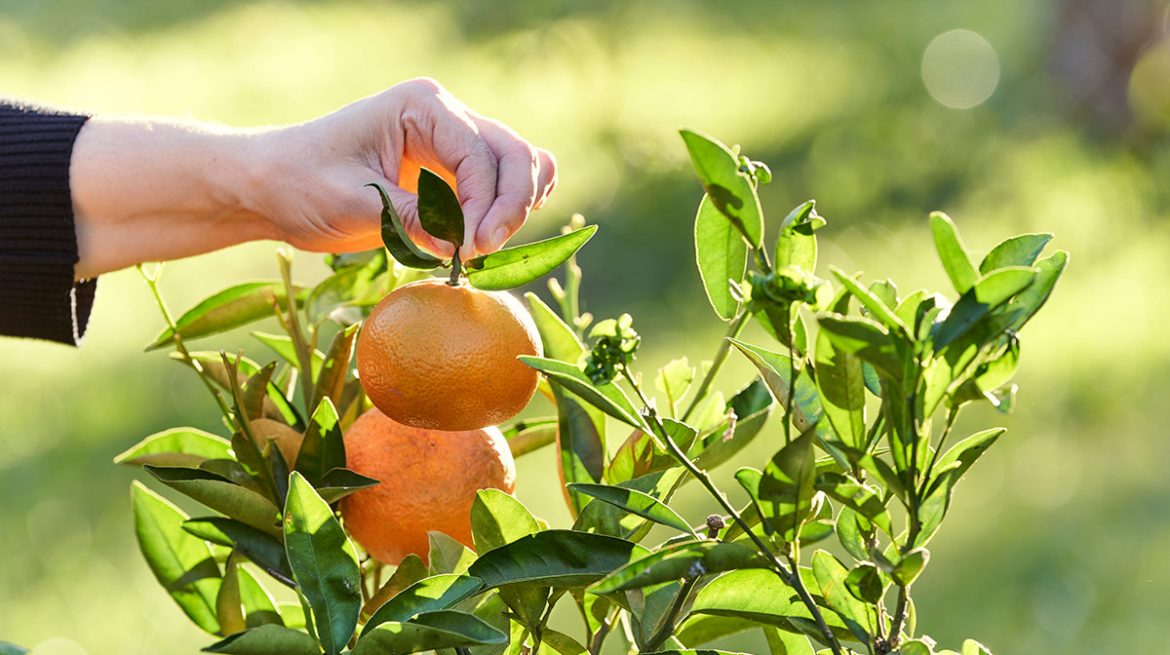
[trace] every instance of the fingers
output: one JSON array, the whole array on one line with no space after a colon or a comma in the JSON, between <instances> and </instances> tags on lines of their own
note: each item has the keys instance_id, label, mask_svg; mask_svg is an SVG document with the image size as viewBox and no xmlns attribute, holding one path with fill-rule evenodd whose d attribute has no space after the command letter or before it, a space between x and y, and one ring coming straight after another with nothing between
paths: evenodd
<instances>
[{"instance_id":1,"label":"fingers","mask_svg":"<svg viewBox=\"0 0 1170 655\"><path fill-rule=\"evenodd\" d=\"M410 183L402 177L411 173L416 178L418 165L435 168L437 173L453 172L457 194L464 213L465 233L460 255L465 259L497 250L521 227L531 211L542 206L556 185L556 161L550 152L534 147L505 125L474 113L433 80L421 79L400 84L405 95L401 111L401 132L390 140L396 156L383 164L388 178L397 181L396 190L408 197L401 198L406 210L398 209L415 242L443 256L451 256L452 250L448 244L438 243L417 227L417 197L405 190Z\"/></svg>"},{"instance_id":2,"label":"fingers","mask_svg":"<svg viewBox=\"0 0 1170 655\"><path fill-rule=\"evenodd\" d=\"M497 251L523 224L537 199L539 162L539 152L510 129L495 120L478 117L477 122L484 139L497 157L498 166L497 187L494 201L484 219L472 232L472 225L468 225L468 239L480 253Z\"/></svg>"}]
</instances>

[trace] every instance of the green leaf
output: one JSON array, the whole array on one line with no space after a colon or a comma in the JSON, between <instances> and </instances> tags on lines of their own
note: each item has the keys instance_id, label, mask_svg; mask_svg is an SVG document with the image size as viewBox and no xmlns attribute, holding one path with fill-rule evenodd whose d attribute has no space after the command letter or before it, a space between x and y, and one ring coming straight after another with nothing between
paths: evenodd
<instances>
[{"instance_id":1,"label":"green leaf","mask_svg":"<svg viewBox=\"0 0 1170 655\"><path fill-rule=\"evenodd\" d=\"M366 313L362 310L374 306L391 288L396 281L390 270L385 248L379 248L372 251L368 262L341 267L335 273L316 285L310 292L305 303L305 313L311 325L319 325L329 318L345 326L360 322Z\"/></svg>"},{"instance_id":2,"label":"green leaf","mask_svg":"<svg viewBox=\"0 0 1170 655\"><path fill-rule=\"evenodd\" d=\"M737 157L727 147L710 137L690 130L680 130L695 170L708 196L717 209L744 235L751 246L757 248L762 245L763 229L763 216L755 188L747 176L741 172Z\"/></svg>"},{"instance_id":3,"label":"green leaf","mask_svg":"<svg viewBox=\"0 0 1170 655\"><path fill-rule=\"evenodd\" d=\"M418 195L418 214L422 229L437 239L451 243L456 248L462 247L464 240L464 217L461 205L454 191L443 178L424 167L420 171L417 187Z\"/></svg>"},{"instance_id":4,"label":"green leaf","mask_svg":"<svg viewBox=\"0 0 1170 655\"><path fill-rule=\"evenodd\" d=\"M876 295L853 278L849 276L839 269L834 267L832 272L850 294L857 298L874 319L892 333L904 335L910 335L909 330L897 315L893 308L889 306Z\"/></svg>"},{"instance_id":5,"label":"green leaf","mask_svg":"<svg viewBox=\"0 0 1170 655\"><path fill-rule=\"evenodd\" d=\"M558 383L551 385L558 413L558 428L555 438L559 455L560 473L564 483L580 481L595 482L601 479L604 474L605 448L598 422L577 397L563 390ZM570 511L575 517L584 506L584 501L566 488ZM602 424L605 417L599 417Z\"/></svg>"},{"instance_id":6,"label":"green leaf","mask_svg":"<svg viewBox=\"0 0 1170 655\"><path fill-rule=\"evenodd\" d=\"M851 594L858 600L873 605L880 601L884 591L881 579L877 569L873 564L866 562L861 564L850 572L845 581L846 586Z\"/></svg>"},{"instance_id":7,"label":"green leaf","mask_svg":"<svg viewBox=\"0 0 1170 655\"><path fill-rule=\"evenodd\" d=\"M687 542L664 547L653 553L618 569L590 588L591 593L608 594L626 590L642 588L662 583L732 570L754 568L767 568L770 564L756 549L740 543L723 543L713 541Z\"/></svg>"},{"instance_id":8,"label":"green leaf","mask_svg":"<svg viewBox=\"0 0 1170 655\"><path fill-rule=\"evenodd\" d=\"M746 655L746 654L738 652L710 649L675 649L669 650L651 651L642 654L644 655Z\"/></svg>"},{"instance_id":9,"label":"green leaf","mask_svg":"<svg viewBox=\"0 0 1170 655\"><path fill-rule=\"evenodd\" d=\"M248 629L256 628L262 625L283 625L283 620L271 595L247 568L239 567L237 573L239 578L241 601L244 609L246 622Z\"/></svg>"},{"instance_id":10,"label":"green leaf","mask_svg":"<svg viewBox=\"0 0 1170 655\"><path fill-rule=\"evenodd\" d=\"M936 352L962 337L995 309L1006 303L1014 296L1029 287L1036 280L1037 273L1036 269L1012 267L996 270L978 281L970 290L963 294L951 310L946 319L938 326L934 341Z\"/></svg>"},{"instance_id":11,"label":"green leaf","mask_svg":"<svg viewBox=\"0 0 1170 655\"><path fill-rule=\"evenodd\" d=\"M605 502L590 502L583 507L572 528L576 530L606 535L636 541L644 537L653 525L651 521ZM682 467L674 466L656 471L616 483L619 487L637 490L660 500L668 498L676 491L686 473Z\"/></svg>"},{"instance_id":12,"label":"green leaf","mask_svg":"<svg viewBox=\"0 0 1170 655\"><path fill-rule=\"evenodd\" d=\"M251 335L270 349L282 359L298 369L300 365L292 338L285 335L270 334L254 330ZM310 367L313 380L317 380L326 355L314 348L310 354Z\"/></svg>"},{"instance_id":13,"label":"green leaf","mask_svg":"<svg viewBox=\"0 0 1170 655\"><path fill-rule=\"evenodd\" d=\"M290 475L288 497L284 514L284 530L286 553L300 592L307 600L312 612L319 640L327 655L336 655L346 647L356 627L361 607L360 587L361 577L357 553L328 505L316 492L302 474L295 472Z\"/></svg>"},{"instance_id":14,"label":"green leaf","mask_svg":"<svg viewBox=\"0 0 1170 655\"><path fill-rule=\"evenodd\" d=\"M964 641L962 648L962 655L992 655L991 651L984 645L972 639L968 639Z\"/></svg>"},{"instance_id":15,"label":"green leaf","mask_svg":"<svg viewBox=\"0 0 1170 655\"><path fill-rule=\"evenodd\" d=\"M189 518L176 507L138 482L133 482L131 493L136 537L143 556L155 577L188 617L200 628L211 634L219 634L220 628L216 614L216 597L221 583L220 572L208 543L185 532L181 526Z\"/></svg>"},{"instance_id":16,"label":"green leaf","mask_svg":"<svg viewBox=\"0 0 1170 655\"><path fill-rule=\"evenodd\" d=\"M814 232L825 224L825 220L815 210L815 200L809 200L791 210L782 223L775 250L775 269L780 270L786 267L795 267L811 273L815 272L817 260L817 242Z\"/></svg>"},{"instance_id":17,"label":"green leaf","mask_svg":"<svg viewBox=\"0 0 1170 655\"><path fill-rule=\"evenodd\" d=\"M389 600L403 591L410 586L429 576L428 568L417 554L409 553L399 564L386 582L370 598L363 607L362 615L367 621L372 614Z\"/></svg>"},{"instance_id":18,"label":"green leaf","mask_svg":"<svg viewBox=\"0 0 1170 655\"><path fill-rule=\"evenodd\" d=\"M244 632L246 628L240 593L238 570L239 562L237 553L233 550L226 562L221 585L216 599L217 615L221 628L221 634L230 635Z\"/></svg>"},{"instance_id":19,"label":"green leaf","mask_svg":"<svg viewBox=\"0 0 1170 655\"><path fill-rule=\"evenodd\" d=\"M806 630L819 634L808 609L793 590L771 570L761 569L743 569L725 573L717 577L697 593L690 611L692 616L697 614L739 618L788 630ZM840 617L831 612L824 612L824 619L837 638L853 639Z\"/></svg>"},{"instance_id":20,"label":"green leaf","mask_svg":"<svg viewBox=\"0 0 1170 655\"><path fill-rule=\"evenodd\" d=\"M512 495L497 489L484 489L477 492L471 508L471 524L476 552L484 553L540 531L540 527L535 518L523 504Z\"/></svg>"},{"instance_id":21,"label":"green leaf","mask_svg":"<svg viewBox=\"0 0 1170 655\"><path fill-rule=\"evenodd\" d=\"M729 321L738 313L740 303L731 293L730 284L740 284L746 271L748 246L739 230L717 209L708 196L704 195L696 216L694 230L696 261L705 292L711 306L722 320Z\"/></svg>"},{"instance_id":22,"label":"green leaf","mask_svg":"<svg viewBox=\"0 0 1170 655\"><path fill-rule=\"evenodd\" d=\"M500 427L508 443L509 448L514 458L536 451L555 442L558 434L558 422L555 417L529 420L522 419L508 426Z\"/></svg>"},{"instance_id":23,"label":"green leaf","mask_svg":"<svg viewBox=\"0 0 1170 655\"><path fill-rule=\"evenodd\" d=\"M241 386L241 395L242 405L239 409L244 413L243 418L250 421L264 417L266 401L268 400L268 386L276 367L276 362L270 362L248 378Z\"/></svg>"},{"instance_id":24,"label":"green leaf","mask_svg":"<svg viewBox=\"0 0 1170 655\"><path fill-rule=\"evenodd\" d=\"M701 468L709 470L719 467L733 457L750 443L762 429L774 407L773 398L765 382L761 378L757 378L736 393L726 405L724 415L728 412L734 412L736 418L733 426L728 420L703 437L695 464Z\"/></svg>"},{"instance_id":25,"label":"green leaf","mask_svg":"<svg viewBox=\"0 0 1170 655\"><path fill-rule=\"evenodd\" d=\"M114 458L114 464L145 465L172 467L197 467L207 460L224 459L231 459L231 444L228 440L213 434L189 427L181 427L167 430L151 435Z\"/></svg>"},{"instance_id":26,"label":"green leaf","mask_svg":"<svg viewBox=\"0 0 1170 655\"><path fill-rule=\"evenodd\" d=\"M659 370L655 380L656 389L665 395L672 414L678 413L674 409L686 394L692 384L695 374L695 369L689 363L686 357L682 357L670 361Z\"/></svg>"},{"instance_id":27,"label":"green leaf","mask_svg":"<svg viewBox=\"0 0 1170 655\"><path fill-rule=\"evenodd\" d=\"M897 655L934 655L932 647L925 641L917 639L913 639L903 643L897 652Z\"/></svg>"},{"instance_id":28,"label":"green leaf","mask_svg":"<svg viewBox=\"0 0 1170 655\"><path fill-rule=\"evenodd\" d=\"M160 481L208 507L272 535L281 534L277 522L280 511L269 499L256 492L235 483L218 475L202 469L173 468L146 466L145 470Z\"/></svg>"},{"instance_id":29,"label":"green leaf","mask_svg":"<svg viewBox=\"0 0 1170 655\"><path fill-rule=\"evenodd\" d=\"M229 637L203 649L204 652L221 653L232 655L318 655L322 652L314 639L304 632L277 625L264 625Z\"/></svg>"},{"instance_id":30,"label":"green leaf","mask_svg":"<svg viewBox=\"0 0 1170 655\"><path fill-rule=\"evenodd\" d=\"M891 576L900 587L909 587L919 576L929 562L930 554L926 548L915 548L901 557L891 572Z\"/></svg>"},{"instance_id":31,"label":"green leaf","mask_svg":"<svg viewBox=\"0 0 1170 655\"><path fill-rule=\"evenodd\" d=\"M566 324L563 319L538 297L535 293L527 292L524 296L529 305L530 312L542 340L544 356L574 365L586 349L573 329Z\"/></svg>"},{"instance_id":32,"label":"green leaf","mask_svg":"<svg viewBox=\"0 0 1170 655\"><path fill-rule=\"evenodd\" d=\"M849 475L827 472L817 476L815 487L856 511L888 534L893 535L892 520L882 500L881 490L861 482Z\"/></svg>"},{"instance_id":33,"label":"green leaf","mask_svg":"<svg viewBox=\"0 0 1170 655\"><path fill-rule=\"evenodd\" d=\"M378 609L369 620L361 633L363 638L381 624L389 622L404 623L422 613L448 609L477 593L483 586L483 581L474 577L458 574L440 574L420 580L389 600Z\"/></svg>"},{"instance_id":34,"label":"green leaf","mask_svg":"<svg viewBox=\"0 0 1170 655\"><path fill-rule=\"evenodd\" d=\"M624 391L617 385L611 382L596 386L576 365L551 359L522 355L517 358L525 364L542 372L551 380L556 382L605 413L633 427L650 431Z\"/></svg>"},{"instance_id":35,"label":"green leaf","mask_svg":"<svg viewBox=\"0 0 1170 655\"><path fill-rule=\"evenodd\" d=\"M1012 330L1020 330L1035 313L1044 305L1068 263L1068 253L1059 251L1050 256L1037 262L1034 268L1038 271L1034 283L1007 303L1004 314L1004 320L995 328L1005 327Z\"/></svg>"},{"instance_id":36,"label":"green leaf","mask_svg":"<svg viewBox=\"0 0 1170 655\"><path fill-rule=\"evenodd\" d=\"M482 290L503 290L518 287L538 279L553 271L577 252L597 231L597 225L590 225L555 237L518 246L507 248L471 259L464 264L468 281L472 286Z\"/></svg>"},{"instance_id":37,"label":"green leaf","mask_svg":"<svg viewBox=\"0 0 1170 655\"><path fill-rule=\"evenodd\" d=\"M332 401L327 396L317 407L310 420L295 463L295 470L316 486L322 482L326 474L335 469L345 468L347 460L343 437L338 415Z\"/></svg>"},{"instance_id":38,"label":"green leaf","mask_svg":"<svg viewBox=\"0 0 1170 655\"><path fill-rule=\"evenodd\" d=\"M371 183L366 185L377 190L382 201L383 207L381 218L381 234L384 245L396 261L405 266L422 269L432 269L442 265L443 261L421 250L410 238L398 213L394 207L385 189L377 183Z\"/></svg>"},{"instance_id":39,"label":"green leaf","mask_svg":"<svg viewBox=\"0 0 1170 655\"><path fill-rule=\"evenodd\" d=\"M812 511L816 468L815 454L813 449L814 433L807 429L801 435L779 450L764 469L760 482L758 499L763 513L780 533L781 538L791 543L800 532L800 527Z\"/></svg>"},{"instance_id":40,"label":"green leaf","mask_svg":"<svg viewBox=\"0 0 1170 655\"><path fill-rule=\"evenodd\" d=\"M318 407L323 399L329 399L335 408L339 402L349 371L359 325L355 324L340 330L335 336L325 357L322 369L316 380L311 407Z\"/></svg>"},{"instance_id":41,"label":"green leaf","mask_svg":"<svg viewBox=\"0 0 1170 655\"><path fill-rule=\"evenodd\" d=\"M1049 241L1053 238L1053 234L1040 233L1020 235L1010 238L1000 243L987 254L980 265L980 273L985 275L997 269L1006 267L1031 266L1039 256Z\"/></svg>"},{"instance_id":42,"label":"green leaf","mask_svg":"<svg viewBox=\"0 0 1170 655\"><path fill-rule=\"evenodd\" d=\"M258 566L278 580L290 586L293 582L282 542L270 534L233 519L218 517L193 519L185 522L182 527L190 534L213 543L234 548Z\"/></svg>"},{"instance_id":43,"label":"green leaf","mask_svg":"<svg viewBox=\"0 0 1170 655\"><path fill-rule=\"evenodd\" d=\"M565 530L549 530L527 536L507 545L482 554L469 569L468 573L483 580L488 589L507 584L528 584L557 587L584 587L600 579L614 570L648 553L646 549L629 541L603 535Z\"/></svg>"},{"instance_id":44,"label":"green leaf","mask_svg":"<svg viewBox=\"0 0 1170 655\"><path fill-rule=\"evenodd\" d=\"M240 284L224 290L202 301L177 319L175 331L168 328L158 335L145 350L150 351L169 345L177 334L185 342L230 330L255 321L274 316L274 304L279 302L282 308L287 308L287 298L283 282L253 282ZM301 287L294 287L295 301L299 306L306 298L308 290Z\"/></svg>"},{"instance_id":45,"label":"green leaf","mask_svg":"<svg viewBox=\"0 0 1170 655\"><path fill-rule=\"evenodd\" d=\"M570 490L592 497L620 508L626 511L680 531L686 534L693 534L688 523L671 508L648 494L632 489L601 484L569 483Z\"/></svg>"},{"instance_id":46,"label":"green leaf","mask_svg":"<svg viewBox=\"0 0 1170 655\"><path fill-rule=\"evenodd\" d=\"M353 655L400 655L416 652L481 645L506 644L509 636L473 615L452 610L441 610L421 614L406 622L389 622L380 624L372 631L364 633L353 651Z\"/></svg>"},{"instance_id":47,"label":"green leaf","mask_svg":"<svg viewBox=\"0 0 1170 655\"><path fill-rule=\"evenodd\" d=\"M859 517L855 511L847 507L843 507L839 512L836 523L836 531L840 542L844 548L855 560L864 561L870 558L866 541L859 524L866 520Z\"/></svg>"},{"instance_id":48,"label":"green leaf","mask_svg":"<svg viewBox=\"0 0 1170 655\"><path fill-rule=\"evenodd\" d=\"M961 294L966 293L974 284L979 275L970 260L968 253L961 241L953 221L944 213L935 211L930 214L931 227L936 249L944 268L954 287Z\"/></svg>"},{"instance_id":49,"label":"green leaf","mask_svg":"<svg viewBox=\"0 0 1170 655\"><path fill-rule=\"evenodd\" d=\"M563 633L550 629L545 629L542 633L542 644L552 647L555 651L561 655L587 655L588 651L584 646L571 637Z\"/></svg>"},{"instance_id":50,"label":"green leaf","mask_svg":"<svg viewBox=\"0 0 1170 655\"><path fill-rule=\"evenodd\" d=\"M463 574L475 559L476 554L462 543L446 534L438 531L428 531L428 538L429 546L428 557L431 574Z\"/></svg>"},{"instance_id":51,"label":"green leaf","mask_svg":"<svg viewBox=\"0 0 1170 655\"><path fill-rule=\"evenodd\" d=\"M836 349L855 355L860 359L870 364L891 379L898 380L903 377L902 360L893 339L884 328L874 321L865 318L849 317L833 314L819 316L818 323Z\"/></svg>"},{"instance_id":52,"label":"green leaf","mask_svg":"<svg viewBox=\"0 0 1170 655\"><path fill-rule=\"evenodd\" d=\"M791 388L792 368L791 361L788 356L763 349L735 339L728 340L755 365L776 400L779 407L787 407ZM816 387L807 374L798 371L795 395L792 400L793 416L793 423L799 431L804 432L817 424L823 412Z\"/></svg>"},{"instance_id":53,"label":"green leaf","mask_svg":"<svg viewBox=\"0 0 1170 655\"><path fill-rule=\"evenodd\" d=\"M815 655L812 645L806 636L786 632L770 626L766 626L762 628L770 650L770 655Z\"/></svg>"},{"instance_id":54,"label":"green leaf","mask_svg":"<svg viewBox=\"0 0 1170 655\"><path fill-rule=\"evenodd\" d=\"M922 546L926 544L938 528L950 505L955 485L980 456L1005 432L1005 428L995 428L979 432L957 443L939 458L934 467L932 477L919 510L919 517L923 525L919 535L912 546Z\"/></svg>"},{"instance_id":55,"label":"green leaf","mask_svg":"<svg viewBox=\"0 0 1170 655\"><path fill-rule=\"evenodd\" d=\"M357 473L349 469L341 468L334 468L327 472L321 479L316 489L323 499L332 504L356 491L376 485L381 481Z\"/></svg>"},{"instance_id":56,"label":"green leaf","mask_svg":"<svg viewBox=\"0 0 1170 655\"><path fill-rule=\"evenodd\" d=\"M9 642L0 641L0 655L25 655L32 652Z\"/></svg>"},{"instance_id":57,"label":"green leaf","mask_svg":"<svg viewBox=\"0 0 1170 655\"><path fill-rule=\"evenodd\" d=\"M816 381L825 415L842 443L856 450L865 450L867 443L865 412L865 387L861 361L855 354L836 348L828 332L820 331L817 338L815 355L816 367ZM834 306L834 311L843 314L848 304L847 298L843 296Z\"/></svg>"},{"instance_id":58,"label":"green leaf","mask_svg":"<svg viewBox=\"0 0 1170 655\"><path fill-rule=\"evenodd\" d=\"M822 594L829 606L842 618L859 641L869 643L870 636L875 630L875 618L872 614L872 609L854 597L850 592L846 582L849 572L833 555L823 550L817 550L812 557L812 569Z\"/></svg>"}]
</instances>

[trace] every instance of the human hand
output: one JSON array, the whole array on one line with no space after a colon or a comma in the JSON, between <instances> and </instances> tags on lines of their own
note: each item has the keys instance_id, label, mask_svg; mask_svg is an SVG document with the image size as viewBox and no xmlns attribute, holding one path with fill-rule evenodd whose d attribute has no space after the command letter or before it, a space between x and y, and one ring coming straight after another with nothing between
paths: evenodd
<instances>
[{"instance_id":1,"label":"human hand","mask_svg":"<svg viewBox=\"0 0 1170 655\"><path fill-rule=\"evenodd\" d=\"M326 252L354 251L379 247L381 202L376 191L364 185L374 181L385 187L413 242L439 256L451 257L453 245L432 238L419 226L416 189L419 167L428 167L453 185L465 213L465 239L460 253L463 260L499 249L545 201L556 184L556 161L548 151L533 146L503 124L475 113L433 80L422 78L397 84L383 92L351 104L331 114L309 122L258 134L253 145L260 160L268 163L262 184L255 187L254 209L271 220L277 237L303 249Z\"/></svg>"}]
</instances>

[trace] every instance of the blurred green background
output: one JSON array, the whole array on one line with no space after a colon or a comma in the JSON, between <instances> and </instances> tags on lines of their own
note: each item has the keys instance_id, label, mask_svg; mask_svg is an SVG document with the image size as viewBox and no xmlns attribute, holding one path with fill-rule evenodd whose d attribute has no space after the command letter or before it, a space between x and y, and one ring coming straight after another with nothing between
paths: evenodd
<instances>
[{"instance_id":1,"label":"blurred green background","mask_svg":"<svg viewBox=\"0 0 1170 655\"><path fill-rule=\"evenodd\" d=\"M1011 430L965 480L918 591L920 628L951 648L974 636L1000 654L1163 652L1170 585L1170 440L1170 332L1165 283L1170 277L1170 53L1165 2L1133 0L992 0L976 3L841 0L832 3L516 0L489 2L123 2L119 0L6 0L0 7L0 93L100 113L159 114L248 126L304 121L409 77L432 75L477 110L505 121L559 157L561 182L554 200L528 223L522 241L551 234L576 210L604 227L583 253L586 308L601 316L629 310L646 340L640 361L645 372L675 356L709 357L723 328L705 306L691 255L691 223L700 193L675 130L684 126L709 132L772 165L776 181L761 193L774 222L809 196L831 222L822 235L822 261L915 287L948 288L929 245L928 210L948 210L975 251L1023 231L1053 231L1073 263L1047 308L1023 334L1024 356L1017 413L1010 417L975 412L964 427L1003 423ZM136 272L105 275L83 349L8 339L0 347L0 638L36 647L39 655L191 653L209 641L185 621L152 579L133 542L126 488L136 472L110 465L111 457L149 433L178 424L217 429L215 410L192 375L161 353L141 353L161 322ZM168 265L161 286L175 311L240 279L275 277L274 243L259 243ZM540 516L565 525L551 450L522 458L519 496ZM325 275L318 255L300 254L294 275L309 283ZM206 344L268 355L241 332ZM689 517L700 518L713 507L693 488L681 495ZM775 448L775 431L762 435L740 463L758 462ZM734 360L719 382L730 390L750 377L746 365ZM749 636L721 644L759 652L762 642Z\"/></svg>"}]
</instances>

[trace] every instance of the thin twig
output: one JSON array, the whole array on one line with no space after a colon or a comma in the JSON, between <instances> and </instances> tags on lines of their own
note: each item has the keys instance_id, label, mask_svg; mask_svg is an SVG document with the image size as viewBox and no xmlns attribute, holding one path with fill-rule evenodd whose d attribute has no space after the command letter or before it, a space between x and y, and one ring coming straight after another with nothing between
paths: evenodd
<instances>
[{"instance_id":1,"label":"thin twig","mask_svg":"<svg viewBox=\"0 0 1170 655\"><path fill-rule=\"evenodd\" d=\"M751 315L746 309L735 322L730 326L726 337L722 340L710 367L705 375L689 405L683 414L680 420L685 422L706 396L715 378L728 356L731 346L729 339L734 339L740 335Z\"/></svg>"}]
</instances>

